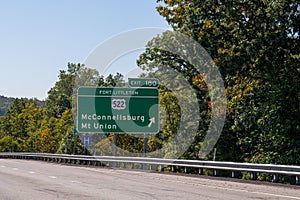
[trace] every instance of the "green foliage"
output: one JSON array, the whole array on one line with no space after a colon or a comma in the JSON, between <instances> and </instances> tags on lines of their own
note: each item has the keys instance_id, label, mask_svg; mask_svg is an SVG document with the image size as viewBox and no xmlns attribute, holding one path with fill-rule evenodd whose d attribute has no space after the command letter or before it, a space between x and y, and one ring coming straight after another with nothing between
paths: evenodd
<instances>
[{"instance_id":1,"label":"green foliage","mask_svg":"<svg viewBox=\"0 0 300 200\"><path fill-rule=\"evenodd\" d=\"M0 151L27 152L45 152L49 153L80 154L84 154L84 149L79 138L74 136L74 118L73 95L76 86L81 85L115 86L122 83L123 76L118 73L115 76L111 75L105 78L99 74L96 70L84 67L84 65L78 64L68 63L67 70L61 70L59 76L59 80L55 83L54 87L49 90L48 95L45 101L45 106L43 106L44 102L39 101L35 99L12 99L0 98L2 102L10 102L6 100L13 100L5 116L1 116L0 121Z\"/></svg>"},{"instance_id":2,"label":"green foliage","mask_svg":"<svg viewBox=\"0 0 300 200\"><path fill-rule=\"evenodd\" d=\"M196 59L192 56L202 51L188 41L187 40L184 47L182 44L187 39L179 35L175 35L167 31L160 36L153 39L149 42L145 51L140 57L137 63L142 69L146 71L145 76L158 78L164 87L160 87L160 106L162 111L166 113L166 117L162 117L161 123L164 124L158 136L164 136L157 138L161 147L168 143L170 143L164 147L165 157L176 157L181 155L183 150L188 148L188 145L192 144L185 154L185 158L194 159L198 154L202 146L201 139L203 139L208 128L210 117L211 107L210 97L207 91L207 86L204 80L207 78L203 72L198 72L196 67L191 64L191 62L196 62L199 66L203 64L202 59ZM189 140L194 132L197 132L193 141ZM198 132L191 127L198 127ZM164 49L172 49L170 52ZM193 122L198 119L197 124ZM184 127L180 131L179 127ZM185 84L189 83L190 87ZM180 106L178 102L182 102ZM193 90L194 93L189 92ZM197 117L197 111L199 114ZM194 118L196 114L196 119Z\"/></svg>"},{"instance_id":3,"label":"green foliage","mask_svg":"<svg viewBox=\"0 0 300 200\"><path fill-rule=\"evenodd\" d=\"M12 105L7 112L7 116L2 119L1 128L3 134L3 138L0 141L3 150L16 151L32 151L34 143L32 138L37 127L39 127L42 114L42 108L38 106L36 101L29 101L26 99L16 99Z\"/></svg>"},{"instance_id":4,"label":"green foliage","mask_svg":"<svg viewBox=\"0 0 300 200\"><path fill-rule=\"evenodd\" d=\"M299 65L300 53L300 3L296 0L287 1L283 0L242 1L238 0L193 0L156 0L160 4L156 9L175 30L185 34L202 45L212 58L219 70L225 83L227 98L227 115L222 134L216 146L217 150L217 160L263 163L294 164L300 164L300 70ZM104 77L95 70L84 67L84 65L68 63L67 70L60 71L59 79L49 91L44 107L40 106L38 102L25 99L7 99L0 97L0 115L7 114L0 118L0 151L25 151L59 153L83 153L83 148L79 139L74 137L73 103L72 98L74 90L78 85L111 87L123 85L123 76L120 74ZM149 137L148 148L150 153L163 148L166 157L171 157L179 152L183 144L166 146L173 139L181 126L188 127L194 125L188 123L180 124L183 113L199 112L199 119L197 132L189 149L180 158L193 159L199 159L199 151L203 145L203 141L211 118L211 111L216 102L212 102L206 83L205 74L196 70L191 64L179 56L157 48L169 45L191 60L197 60L192 52L186 52L174 36L171 44L166 44L166 38L170 38L170 33L166 32L161 36L149 41L148 46L137 62L140 67L147 72L142 76L151 77L157 77L161 80L172 80L164 87L160 87L161 121L161 130L158 134ZM143 153L143 138L138 138L131 135L120 135L118 142L118 146L131 152ZM178 72L192 87L196 95L194 100L188 94L176 95L169 87L182 91L186 89L175 86L178 76L165 78L164 74L172 74L172 70ZM104 155L112 151L113 134L98 136L96 145L97 151ZM198 108L180 107L179 101L189 102L195 100L198 104ZM268 180L272 178L264 174L259 174L259 180ZM178 139L185 138L188 133L182 132ZM244 173L240 175L247 179L250 174ZM286 181L287 177L280 177L281 181ZM212 159L212 153L205 159ZM213 172L207 170L208 175Z\"/></svg>"},{"instance_id":5,"label":"green foliage","mask_svg":"<svg viewBox=\"0 0 300 200\"><path fill-rule=\"evenodd\" d=\"M299 44L300 4L297 0L287 1L282 0L274 1L242 1L238 0L230 1L197 0L193 1L185 0L181 1L173 0L158 0L159 5L157 10L175 30L187 35L202 45L211 56L221 72L226 88L228 107L226 121L221 137L217 145L218 152L217 159L222 160L267 163L299 164L300 142L300 91ZM140 57L138 63L141 68L153 73L156 67L163 71L163 66L168 66L180 73L191 83L193 79L197 74L190 65L175 55L162 51L155 47L164 45L164 38L169 36L164 33L161 37L157 37L148 43L148 47ZM196 160L202 137L196 137L193 145L183 157ZM211 104L204 91L198 90L199 107ZM182 49L174 40L171 48ZM205 112L208 120L209 112Z\"/></svg>"},{"instance_id":6,"label":"green foliage","mask_svg":"<svg viewBox=\"0 0 300 200\"><path fill-rule=\"evenodd\" d=\"M54 87L49 90L48 92L48 96L45 102L45 108L49 117L51 116L56 117L61 117L62 113L67 109L71 109L72 107L72 98L75 80L77 73L83 66L84 65L79 64L75 65L77 64L68 63L68 67L67 71L61 70L59 76L59 81L56 82Z\"/></svg>"}]
</instances>

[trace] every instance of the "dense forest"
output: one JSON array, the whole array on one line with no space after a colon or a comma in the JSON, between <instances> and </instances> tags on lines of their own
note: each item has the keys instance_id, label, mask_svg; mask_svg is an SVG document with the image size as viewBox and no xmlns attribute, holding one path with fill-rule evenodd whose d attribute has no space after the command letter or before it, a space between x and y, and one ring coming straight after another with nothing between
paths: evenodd
<instances>
[{"instance_id":1,"label":"dense forest","mask_svg":"<svg viewBox=\"0 0 300 200\"><path fill-rule=\"evenodd\" d=\"M245 162L292 164L300 164L300 158L300 53L299 29L300 25L300 5L298 1L241 1L237 0L229 1L195 0L197 1L157 0L160 4L157 8L158 13L165 18L175 31L185 34L198 43L208 52L221 74L226 90L227 102L226 119L222 134L216 146L219 160ZM167 65L179 72L192 84L198 86L200 96L205 96L202 82L205 75L195 71L193 66L178 56L160 49L182 49L179 38L167 32L149 42L147 48L138 61L140 67L152 73L161 72ZM192 159L197 159L196 153L202 145L203 132L200 127L198 137L190 148L183 156ZM188 51L181 50L183 55ZM205 103L204 99L198 103ZM215 103L207 101L206 104Z\"/></svg>"},{"instance_id":2,"label":"dense forest","mask_svg":"<svg viewBox=\"0 0 300 200\"><path fill-rule=\"evenodd\" d=\"M48 96L44 102L35 99L19 98L14 99L5 116L0 117L0 151L9 152L7 151L18 152L43 152L56 153L79 154L83 153L84 149L82 145L79 137L75 137L74 132L74 117L73 113L76 108L72 107L73 103L73 92L76 78L80 74L83 78L79 81L85 81L85 85L112 86L110 87L116 86L116 82L123 77L120 74L110 75L105 78L99 74L96 70L89 69L80 64L68 63L67 70L60 70L59 79L55 84L48 92Z\"/></svg>"},{"instance_id":3,"label":"dense forest","mask_svg":"<svg viewBox=\"0 0 300 200\"><path fill-rule=\"evenodd\" d=\"M220 139L216 145L217 153L217 160L244 162L287 164L300 165L300 160L300 33L300 5L297 0L286 1L282 0L274 1L243 1L237 0L229 1L197 0L193 1L187 0L158 0L157 10L161 16L165 18L175 31L185 34L198 43L209 53L220 72L226 89L227 101L226 119ZM69 63L66 70L60 71L59 79L49 91L43 107L39 106L36 100L15 99L7 112L6 116L1 118L0 141L0 151L26 151L60 153L83 153L83 148L79 138L74 138L74 123L72 101L75 78L79 76L85 77L85 85L114 86L124 78L120 74L104 77L97 72L82 65ZM213 104L210 100L205 83L205 75L195 72L191 63L186 62L176 55L160 50L158 46L163 47L170 34L166 33L152 39L136 63L151 75L155 75L154 66L162 69L167 65L179 72L196 89L199 105L202 109L199 129L190 148L182 154L180 158L193 159L199 159L198 151L201 147ZM150 152L159 148L175 134L180 116L180 109L173 94L166 88L160 87L161 106L168 110L168 116L162 120L166 121L159 134L149 138L148 147ZM143 152L143 139L124 134L119 137L118 147L135 152ZM95 148L112 148L102 139ZM211 153L204 159L212 159ZM108 139L112 141L112 135L107 135ZM179 44L174 40L172 46Z\"/></svg>"}]
</instances>

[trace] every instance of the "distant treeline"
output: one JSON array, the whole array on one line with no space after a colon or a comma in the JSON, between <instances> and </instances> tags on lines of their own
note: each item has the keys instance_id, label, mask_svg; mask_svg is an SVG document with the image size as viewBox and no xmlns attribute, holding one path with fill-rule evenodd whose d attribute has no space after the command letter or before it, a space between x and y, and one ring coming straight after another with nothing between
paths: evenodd
<instances>
[{"instance_id":1,"label":"distant treeline","mask_svg":"<svg viewBox=\"0 0 300 200\"><path fill-rule=\"evenodd\" d=\"M1 94L0 99L0 116L2 116L6 114L7 112L7 111L13 102L14 100L14 98L2 96Z\"/></svg>"},{"instance_id":2,"label":"distant treeline","mask_svg":"<svg viewBox=\"0 0 300 200\"><path fill-rule=\"evenodd\" d=\"M4 95L0 95L0 116L2 116L6 115L7 112L10 107L13 103L16 98L3 96ZM27 101L31 101L35 100L36 101L38 106L42 107L44 103L43 101L33 98L35 99L33 99L23 98Z\"/></svg>"}]
</instances>

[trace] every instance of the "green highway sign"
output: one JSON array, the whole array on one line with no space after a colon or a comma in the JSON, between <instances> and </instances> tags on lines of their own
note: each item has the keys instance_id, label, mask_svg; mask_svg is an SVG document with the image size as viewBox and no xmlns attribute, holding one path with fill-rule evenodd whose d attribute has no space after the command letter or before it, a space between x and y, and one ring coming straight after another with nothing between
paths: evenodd
<instances>
[{"instance_id":1,"label":"green highway sign","mask_svg":"<svg viewBox=\"0 0 300 200\"><path fill-rule=\"evenodd\" d=\"M159 92L157 88L114 88L92 87L81 87L78 89L77 104L77 131L83 133L143 133L154 134L159 132Z\"/></svg>"},{"instance_id":2,"label":"green highway sign","mask_svg":"<svg viewBox=\"0 0 300 200\"><path fill-rule=\"evenodd\" d=\"M128 83L129 87L156 87L156 89L159 85L159 80L155 78L128 78Z\"/></svg>"}]
</instances>

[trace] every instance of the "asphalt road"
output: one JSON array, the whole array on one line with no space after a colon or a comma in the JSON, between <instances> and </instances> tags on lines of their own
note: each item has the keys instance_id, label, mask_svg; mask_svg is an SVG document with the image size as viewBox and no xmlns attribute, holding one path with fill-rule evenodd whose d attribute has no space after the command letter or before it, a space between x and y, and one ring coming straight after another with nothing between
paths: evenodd
<instances>
[{"instance_id":1,"label":"asphalt road","mask_svg":"<svg viewBox=\"0 0 300 200\"><path fill-rule=\"evenodd\" d=\"M130 171L102 168L94 168L70 166L49 163L36 161L18 160L0 159L0 200L68 200L82 200L86 199L90 200L113 199L123 200L146 199L161 199L166 200L170 199L215 200L249 200L264 199L275 200L296 199L300 200L300 188L286 187L278 185L266 185L236 182L224 180L216 180L200 177L183 176L135 171Z\"/></svg>"}]
</instances>

